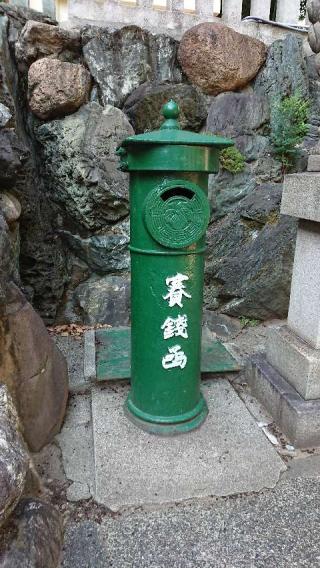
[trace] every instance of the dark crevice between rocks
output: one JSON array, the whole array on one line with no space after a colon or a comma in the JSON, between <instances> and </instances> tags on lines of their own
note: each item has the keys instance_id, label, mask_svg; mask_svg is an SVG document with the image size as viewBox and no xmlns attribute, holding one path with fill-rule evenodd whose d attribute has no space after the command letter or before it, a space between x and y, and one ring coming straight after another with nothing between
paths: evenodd
<instances>
[{"instance_id":1,"label":"dark crevice between rocks","mask_svg":"<svg viewBox=\"0 0 320 568\"><path fill-rule=\"evenodd\" d=\"M5 78L9 80L10 97L14 104L16 134L25 146L26 150L22 165L15 184L14 193L22 204L22 213L20 223L21 246L20 267L21 280L24 290L46 322L50 323L54 321L57 305L60 301L67 278L67 270L65 252L59 240L52 240L54 219L50 204L46 198L43 182L38 173L39 169L38 154L34 141L32 128L33 122L28 112L27 95L27 81L26 74L19 73L18 67L15 57L15 44L25 22L24 16L31 13L18 9L19 20L9 14L7 29L7 34L4 34L3 43L4 58L2 62ZM45 16L42 20L47 21Z\"/></svg>"}]
</instances>

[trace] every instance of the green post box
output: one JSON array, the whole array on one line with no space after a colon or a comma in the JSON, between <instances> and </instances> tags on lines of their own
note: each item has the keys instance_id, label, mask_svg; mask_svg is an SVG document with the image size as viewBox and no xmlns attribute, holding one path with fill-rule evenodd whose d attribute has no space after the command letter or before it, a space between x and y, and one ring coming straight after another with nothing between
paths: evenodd
<instances>
[{"instance_id":1,"label":"green post box","mask_svg":"<svg viewBox=\"0 0 320 568\"><path fill-rule=\"evenodd\" d=\"M131 342L131 388L126 404L126 413L136 424L147 431L159 434L171 434L188 431L199 426L207 416L207 406L200 389L201 328L203 293L205 234L209 220L210 212L207 195L209 173L219 171L219 150L233 144L230 140L210 135L201 135L191 132L180 130L178 121L179 107L174 101L169 101L163 108L164 122L159 130L129 137L122 144L118 151L121 169L130 172L131 274L131 317L132 321Z\"/></svg>"}]
</instances>

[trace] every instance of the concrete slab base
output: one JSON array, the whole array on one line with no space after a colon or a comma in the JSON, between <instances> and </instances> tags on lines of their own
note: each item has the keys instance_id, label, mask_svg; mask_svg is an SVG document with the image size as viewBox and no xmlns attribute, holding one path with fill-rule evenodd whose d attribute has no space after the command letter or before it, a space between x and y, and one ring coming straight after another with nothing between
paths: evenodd
<instances>
[{"instance_id":1,"label":"concrete slab base","mask_svg":"<svg viewBox=\"0 0 320 568\"><path fill-rule=\"evenodd\" d=\"M153 506L212 496L224 496L247 492L254 492L275 486L282 471L286 469L283 462L257 425L243 403L227 380L218 379L202 383L202 390L209 406L209 414L203 425L197 430L184 434L167 438L159 437L142 431L125 418L123 406L129 387L124 384L115 384L106 388L97 387L92 390L92 415L94 450L95 488L94 499L114 511L130 507Z\"/></svg>"},{"instance_id":2,"label":"concrete slab base","mask_svg":"<svg viewBox=\"0 0 320 568\"><path fill-rule=\"evenodd\" d=\"M265 407L272 416L279 427L296 448L306 449L320 446L320 399L312 400L305 400L285 379L282 375L267 362L265 355L259 354L255 354L248 362L246 373L247 380L253 394Z\"/></svg>"}]
</instances>

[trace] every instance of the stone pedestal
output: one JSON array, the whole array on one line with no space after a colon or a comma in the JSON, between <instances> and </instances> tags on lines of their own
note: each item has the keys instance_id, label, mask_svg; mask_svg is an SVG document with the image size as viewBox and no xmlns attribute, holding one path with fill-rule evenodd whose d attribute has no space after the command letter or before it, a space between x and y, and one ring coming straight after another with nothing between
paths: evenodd
<instances>
[{"instance_id":1,"label":"stone pedestal","mask_svg":"<svg viewBox=\"0 0 320 568\"><path fill-rule=\"evenodd\" d=\"M299 221L292 280L289 311L287 325L270 329L266 354L254 357L248 366L247 376L254 395L264 404L282 430L298 448L306 448L320 445L320 172L312 171L316 168L318 156L312 156L307 173L289 175L285 177L281 209L282 214L298 217Z\"/></svg>"}]
</instances>

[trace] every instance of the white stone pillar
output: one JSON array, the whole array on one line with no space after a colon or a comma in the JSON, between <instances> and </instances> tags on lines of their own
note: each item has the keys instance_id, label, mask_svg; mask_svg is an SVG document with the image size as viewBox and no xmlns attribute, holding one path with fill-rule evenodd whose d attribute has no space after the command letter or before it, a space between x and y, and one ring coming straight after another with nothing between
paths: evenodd
<instances>
[{"instance_id":1,"label":"white stone pillar","mask_svg":"<svg viewBox=\"0 0 320 568\"><path fill-rule=\"evenodd\" d=\"M278 0L277 5L276 21L283 23L292 24L299 24L300 8L300 0Z\"/></svg>"},{"instance_id":2,"label":"white stone pillar","mask_svg":"<svg viewBox=\"0 0 320 568\"><path fill-rule=\"evenodd\" d=\"M251 4L250 13L251 16L257 17L265 19L270 19L271 0L251 0Z\"/></svg>"},{"instance_id":3,"label":"white stone pillar","mask_svg":"<svg viewBox=\"0 0 320 568\"><path fill-rule=\"evenodd\" d=\"M267 357L269 362L298 392L306 400L320 399L320 206L320 172L310 171L316 167L315 159L309 162L307 173L293 174L285 176L281 208L281 213L298 218L299 222L293 270L289 310L287 326L272 331L267 349ZM311 156L316 159L320 156Z\"/></svg>"},{"instance_id":4,"label":"white stone pillar","mask_svg":"<svg viewBox=\"0 0 320 568\"><path fill-rule=\"evenodd\" d=\"M243 0L223 0L222 13L222 18L224 22L228 22L239 23L242 18L242 8Z\"/></svg>"},{"instance_id":5,"label":"white stone pillar","mask_svg":"<svg viewBox=\"0 0 320 568\"><path fill-rule=\"evenodd\" d=\"M309 448L320 447L320 153L309 157L308 172L285 176L281 208L281 214L292 216L299 220L287 325L270 328L266 349L266 354L254 355L247 366L247 379L253 393L262 403L273 417L280 429L297 448Z\"/></svg>"}]
</instances>

